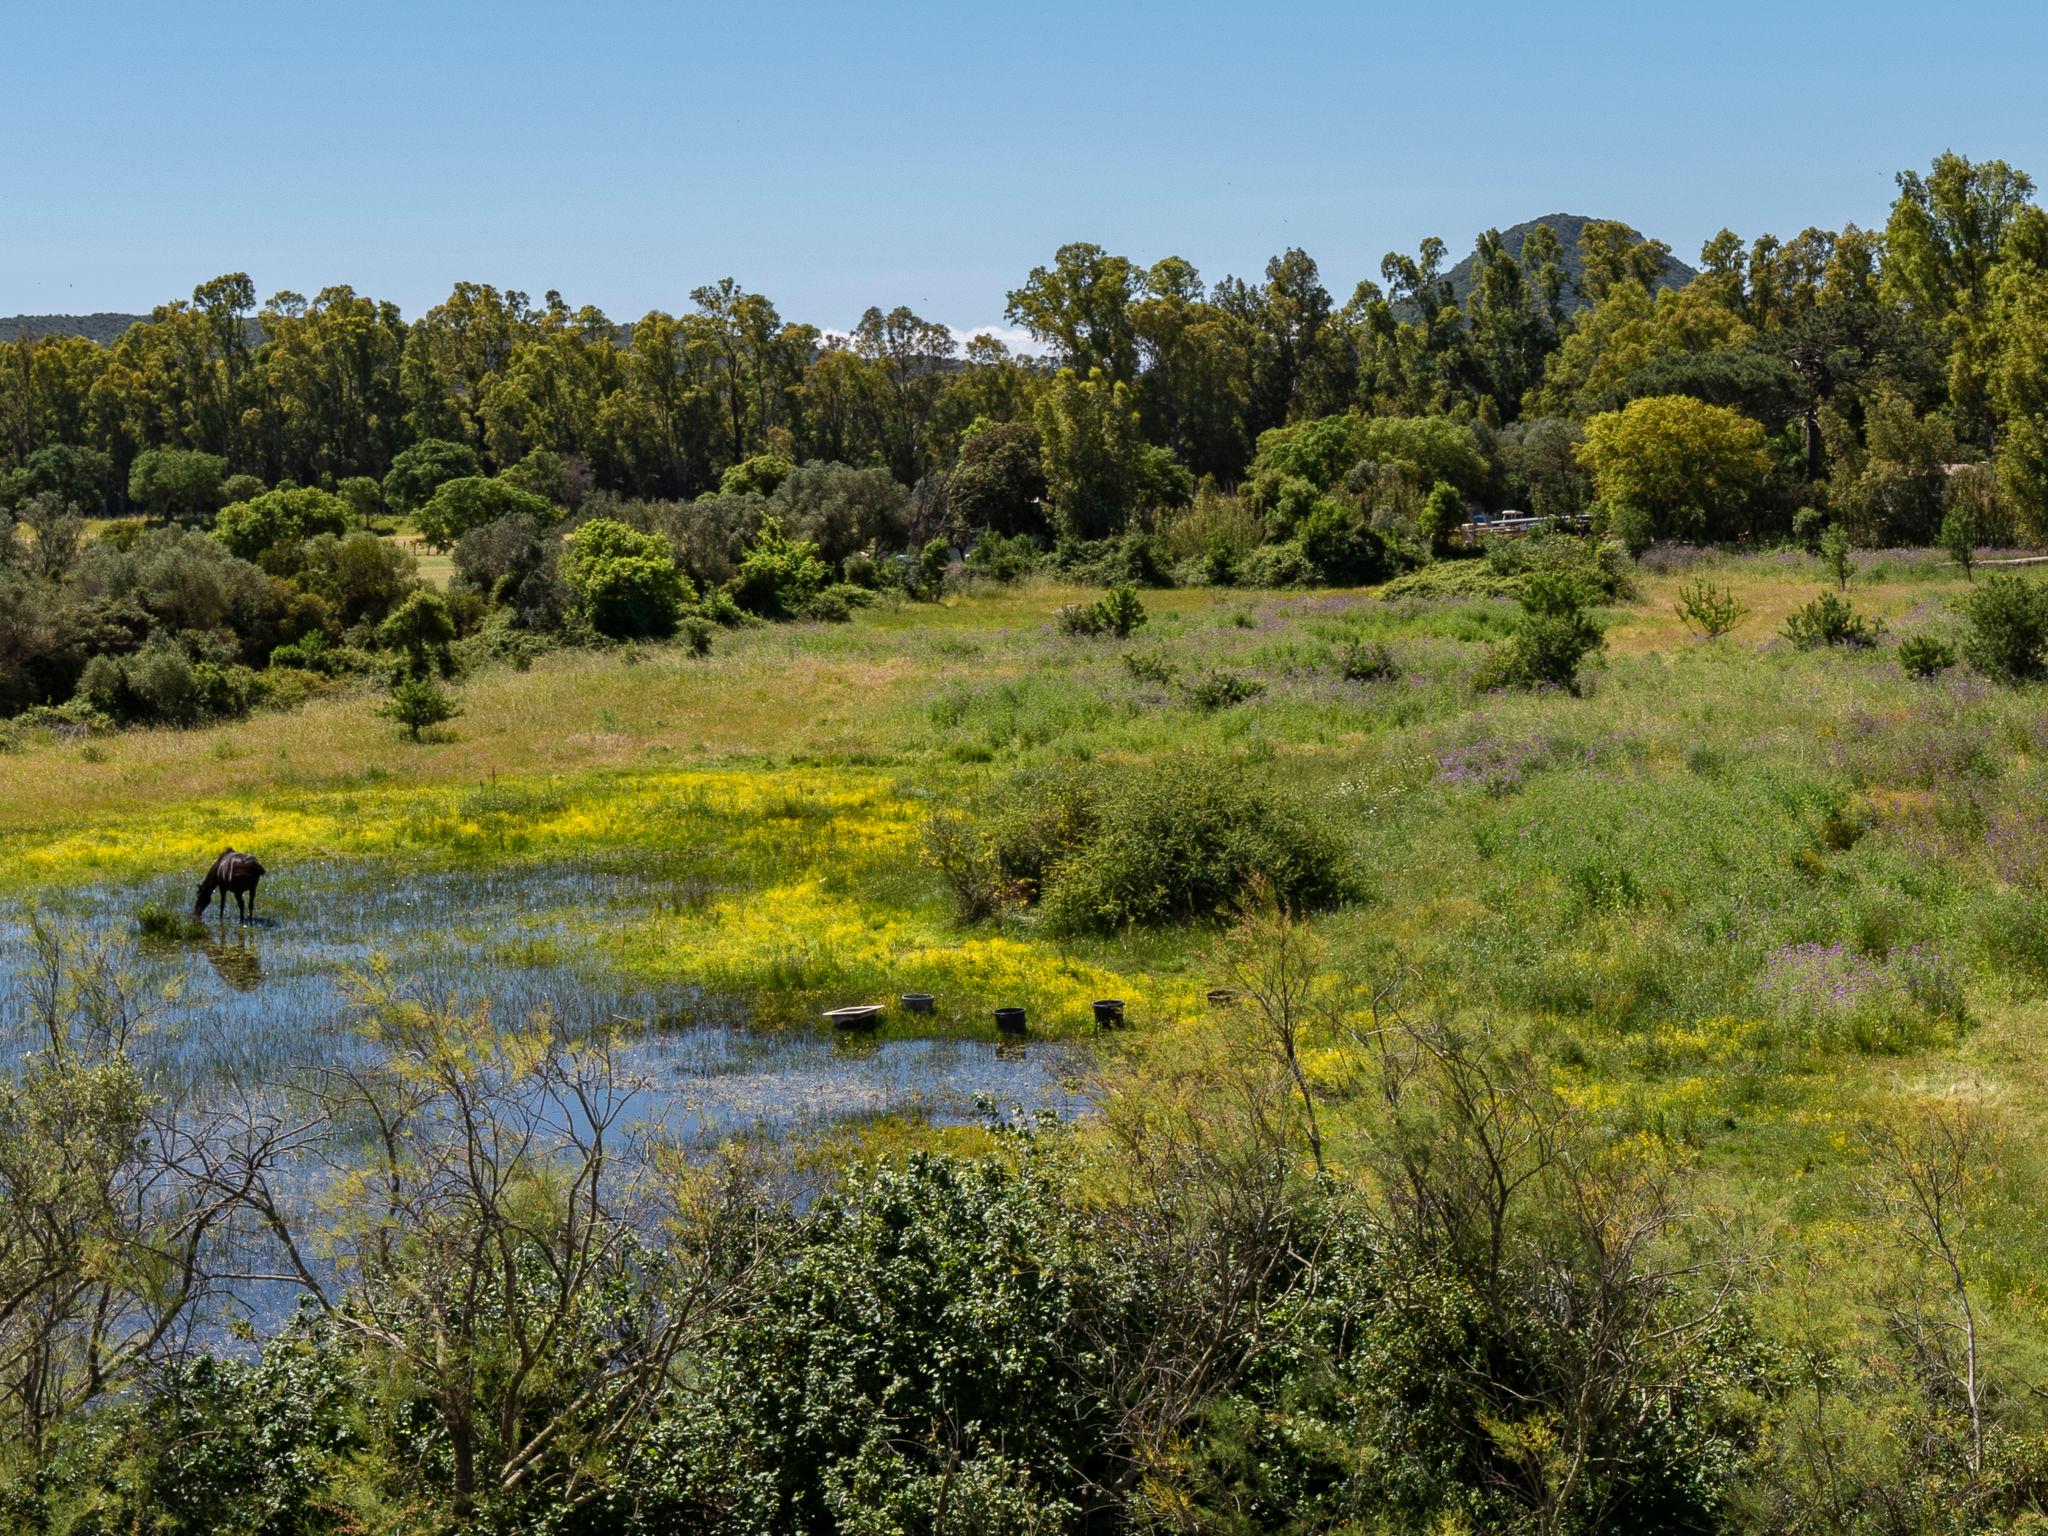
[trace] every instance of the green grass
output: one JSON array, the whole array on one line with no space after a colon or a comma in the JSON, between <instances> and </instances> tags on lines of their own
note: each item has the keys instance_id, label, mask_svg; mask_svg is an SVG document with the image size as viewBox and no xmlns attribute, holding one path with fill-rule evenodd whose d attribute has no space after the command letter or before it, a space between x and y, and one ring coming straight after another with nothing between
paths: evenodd
<instances>
[{"instance_id":1,"label":"green grass","mask_svg":"<svg viewBox=\"0 0 2048 1536\"><path fill-rule=\"evenodd\" d=\"M1858 1223L1859 1124L1965 1085L2015 1119L2039 1112L2048 1080L2048 813L2039 813L2048 730L2039 691L1999 690L1961 672L1916 683L1892 659L1898 635L1953 632L1962 580L1932 555L1871 560L1849 598L1890 627L1890 641L1866 653L1797 652L1776 637L1785 616L1819 589L1812 560L1774 555L1709 558L1682 573L1644 573L1636 600L1601 612L1609 647L1584 696L1474 693L1471 679L1515 612L1500 599L1382 600L1372 594L1146 593L1150 622L1128 642L1060 637L1051 613L1090 594L1040 583L867 611L849 626L779 626L723 635L707 661L664 647L547 656L530 671L479 674L446 740L411 747L353 697L205 731L122 734L88 761L75 743L35 744L4 759L12 790L0 824L0 888L191 870L226 843L255 847L276 870L310 857L481 862L602 854L657 873L676 899L605 919L596 939L609 964L748 998L760 1018L798 1017L824 999L931 989L956 1023L1009 999L1079 1026L1087 998L1111 987L1130 999L1139 1044L1122 1070L1143 1074L1200 1012L1210 934L1183 930L1059 944L1028 920L962 933L917 835L928 810L969 804L1014 772L1088 760L1116 765L1192 746L1295 785L1356 850L1365 898L1316 921L1342 979L1360 989L1400 973L1414 1005L1484 1016L1541 1044L1568 1096L1616 1132L1652 1138L1700 1167L1710 1202L1756 1228L1836 1235ZM1731 635L1697 641L1672 612L1677 585L1705 571L1752 611ZM1339 1168L1355 1128L1346 1037L1332 1029L1310 1043ZM1122 658L1137 652L1184 677L1222 668L1263 686L1256 698L1205 711ZM1348 683L1339 658L1354 638L1385 643L1400 675ZM2033 1330L2030 1281L1993 1281L2003 1322ZM2002 1276L2047 1255L2031 1226L2014 1225ZM2007 1173L2031 1180L2032 1152L2015 1146Z\"/></svg>"}]
</instances>

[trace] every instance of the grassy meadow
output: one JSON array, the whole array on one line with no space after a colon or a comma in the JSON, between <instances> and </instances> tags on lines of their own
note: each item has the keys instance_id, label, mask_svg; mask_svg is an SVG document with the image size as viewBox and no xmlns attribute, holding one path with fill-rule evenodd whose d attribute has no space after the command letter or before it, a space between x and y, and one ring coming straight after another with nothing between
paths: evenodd
<instances>
[{"instance_id":1,"label":"grassy meadow","mask_svg":"<svg viewBox=\"0 0 2048 1536\"><path fill-rule=\"evenodd\" d=\"M570 864L648 895L546 913L554 928L507 944L578 942L620 983L701 987L762 1027L801 1025L832 1004L936 993L931 1032L993 1038L992 1007L1022 1003L1041 1036L1091 1037L1090 1000L1125 997L1132 1029L1103 1041L1090 1140L1182 1094L1244 1017L1204 1000L1226 969L1214 925L1062 940L1029 908L964 925L924 836L934 814L975 813L1008 785L1083 762L1116 775L1181 752L1298 795L1349 850L1356 897L1309 919L1330 1006L1308 1023L1300 1056L1333 1178L1370 1178L1369 999L1484 1027L1533 1051L1561 1100L1625 1162L1681 1174L1688 1222L1717 1263L1736 1254L1752 1315L1785 1357L1880 1359L1890 1289L1913 1250L1872 1186L1874 1136L1963 1105L1982 1133L1969 1174L1969 1276L1988 1350L2030 1375L2047 1345L2035 1118L2048 1103L2048 722L2037 690L1997 686L1961 667L1918 681L1895 658L1901 637L1957 634L1964 576L1929 552L1862 555L1848 597L1887 631L1873 648L1798 650L1777 631L1823 580L1806 555L1652 552L1628 597L1598 612L1607 643L1580 692L1478 693L1472 680L1517 613L1508 601L1200 589L1144 593L1148 621L1125 641L1061 634L1054 612L1095 594L1038 581L867 610L849 624L765 626L723 633L707 659L668 645L560 652L465 679L459 717L420 745L403 740L366 697L338 696L212 728L32 742L6 757L0 900L33 901L110 883L179 892L223 845L257 850L288 905L294 865L335 861L401 885L412 873ZM832 1130L809 1157L972 1145L972 1133L889 1118ZM1696 638L1673 612L1679 586L1705 577L1750 611L1721 639ZM1361 640L1385 646L1394 675L1347 680L1341 660ZM1185 684L1222 675L1244 684L1222 705Z\"/></svg>"}]
</instances>

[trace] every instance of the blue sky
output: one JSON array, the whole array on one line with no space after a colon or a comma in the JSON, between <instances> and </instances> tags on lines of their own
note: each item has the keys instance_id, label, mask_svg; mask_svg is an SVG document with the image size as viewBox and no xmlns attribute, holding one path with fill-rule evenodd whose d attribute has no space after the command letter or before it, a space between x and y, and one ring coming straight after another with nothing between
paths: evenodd
<instances>
[{"instance_id":1,"label":"blue sky","mask_svg":"<svg viewBox=\"0 0 2048 1536\"><path fill-rule=\"evenodd\" d=\"M687 306L691 287L728 274L773 298L787 317L844 327L868 304L903 304L964 330L1000 322L1005 292L1065 240L1091 239L1142 261L1183 254L1209 277L1256 274L1278 249L1304 246L1340 299L1392 249L1438 233L1461 255L1479 229L1555 210L1625 218L1689 256L1724 223L1744 235L1883 220L1895 173L1948 147L2048 174L2048 118L2038 96L2048 5L2009 3L1716 4L1209 4L860 5L583 3L133 4L16 0L0 29L0 313L144 309L224 270L248 270L261 294L345 282L417 313L462 278L597 303L619 318Z\"/></svg>"}]
</instances>

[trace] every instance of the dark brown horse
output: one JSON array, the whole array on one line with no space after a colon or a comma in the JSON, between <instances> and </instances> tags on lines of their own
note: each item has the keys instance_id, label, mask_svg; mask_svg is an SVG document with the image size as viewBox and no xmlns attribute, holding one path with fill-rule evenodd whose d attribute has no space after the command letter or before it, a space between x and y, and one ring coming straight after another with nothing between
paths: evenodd
<instances>
[{"instance_id":1,"label":"dark brown horse","mask_svg":"<svg viewBox=\"0 0 2048 1536\"><path fill-rule=\"evenodd\" d=\"M234 895L241 920L247 923L254 915L256 888L265 871L264 866L252 855L227 849L218 857L198 887L193 913L195 917L203 914L218 891L221 915L224 919L226 898L229 893Z\"/></svg>"}]
</instances>

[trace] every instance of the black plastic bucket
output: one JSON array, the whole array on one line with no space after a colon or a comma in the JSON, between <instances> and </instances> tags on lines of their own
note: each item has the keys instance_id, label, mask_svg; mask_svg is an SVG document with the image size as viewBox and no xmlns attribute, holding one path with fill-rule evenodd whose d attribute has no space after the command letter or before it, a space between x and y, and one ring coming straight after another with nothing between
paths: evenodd
<instances>
[{"instance_id":1,"label":"black plastic bucket","mask_svg":"<svg viewBox=\"0 0 2048 1536\"><path fill-rule=\"evenodd\" d=\"M1122 999L1096 1000L1092 1005L1095 1021L1098 1027L1107 1029L1122 1028L1125 1022L1125 1005Z\"/></svg>"},{"instance_id":2,"label":"black plastic bucket","mask_svg":"<svg viewBox=\"0 0 2048 1536\"><path fill-rule=\"evenodd\" d=\"M1021 1007L1002 1007L994 1010L995 1021L1000 1032L1009 1035L1023 1035L1026 1031L1026 1010Z\"/></svg>"}]
</instances>

